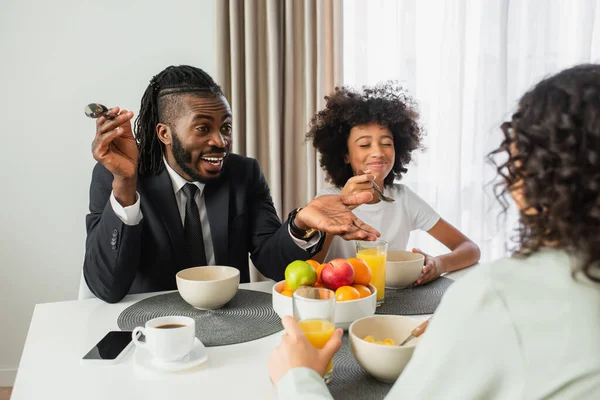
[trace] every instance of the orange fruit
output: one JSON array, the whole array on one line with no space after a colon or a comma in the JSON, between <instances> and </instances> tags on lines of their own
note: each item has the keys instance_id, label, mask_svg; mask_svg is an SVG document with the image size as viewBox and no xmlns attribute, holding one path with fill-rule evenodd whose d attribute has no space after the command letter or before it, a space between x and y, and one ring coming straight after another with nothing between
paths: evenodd
<instances>
[{"instance_id":1,"label":"orange fruit","mask_svg":"<svg viewBox=\"0 0 600 400\"><path fill-rule=\"evenodd\" d=\"M358 290L359 294L360 294L360 298L362 298L370 296L372 294L370 290L367 286L359 284L354 284L351 286Z\"/></svg>"},{"instance_id":2,"label":"orange fruit","mask_svg":"<svg viewBox=\"0 0 600 400\"><path fill-rule=\"evenodd\" d=\"M327 264L321 264L316 268L317 276L317 284L322 285L323 283L321 277L321 272L323 268Z\"/></svg>"},{"instance_id":3,"label":"orange fruit","mask_svg":"<svg viewBox=\"0 0 600 400\"><path fill-rule=\"evenodd\" d=\"M288 285L287 281L283 281L285 282L284 287L282 291L283 294L283 291L289 291L293 292L293 291Z\"/></svg>"},{"instance_id":4,"label":"orange fruit","mask_svg":"<svg viewBox=\"0 0 600 400\"><path fill-rule=\"evenodd\" d=\"M367 285L371 282L372 275L371 270L365 261L361 259L357 258L351 258L346 260L351 264L354 269L355 276L354 277L354 284Z\"/></svg>"},{"instance_id":5,"label":"orange fruit","mask_svg":"<svg viewBox=\"0 0 600 400\"><path fill-rule=\"evenodd\" d=\"M292 297L293 293L291 290L284 290L280 293L285 296Z\"/></svg>"},{"instance_id":6,"label":"orange fruit","mask_svg":"<svg viewBox=\"0 0 600 400\"><path fill-rule=\"evenodd\" d=\"M312 266L316 271L317 269L319 265L320 264L316 261L311 259L306 261L306 262Z\"/></svg>"},{"instance_id":7,"label":"orange fruit","mask_svg":"<svg viewBox=\"0 0 600 400\"><path fill-rule=\"evenodd\" d=\"M335 293L336 297L336 301L340 302L359 299L361 297L359 291L355 288L351 286L342 286L337 289Z\"/></svg>"}]
</instances>

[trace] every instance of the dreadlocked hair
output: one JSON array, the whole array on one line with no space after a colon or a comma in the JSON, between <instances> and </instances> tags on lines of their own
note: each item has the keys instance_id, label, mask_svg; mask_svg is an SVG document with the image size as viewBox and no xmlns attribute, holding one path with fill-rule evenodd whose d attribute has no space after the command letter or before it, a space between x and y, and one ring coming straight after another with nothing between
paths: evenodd
<instances>
[{"instance_id":1,"label":"dreadlocked hair","mask_svg":"<svg viewBox=\"0 0 600 400\"><path fill-rule=\"evenodd\" d=\"M138 169L140 174L158 174L165 168L162 160L164 151L164 144L157 138L156 127L160 121L170 126L176 110L180 95L193 93L201 95L223 96L222 90L206 72L198 68L185 65L179 66L170 66L152 78L142 97L140 110L134 124L136 139L140 153Z\"/></svg>"}]
</instances>

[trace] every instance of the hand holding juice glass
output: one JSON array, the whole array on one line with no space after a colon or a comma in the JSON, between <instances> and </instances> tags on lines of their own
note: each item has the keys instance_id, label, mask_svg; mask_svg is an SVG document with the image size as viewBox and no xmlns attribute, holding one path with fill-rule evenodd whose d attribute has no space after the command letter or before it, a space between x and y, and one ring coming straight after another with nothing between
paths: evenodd
<instances>
[{"instance_id":1,"label":"hand holding juice glass","mask_svg":"<svg viewBox=\"0 0 600 400\"><path fill-rule=\"evenodd\" d=\"M335 292L325 288L305 287L300 287L293 292L293 313L301 329L311 344L316 348L320 349L324 347L335 331ZM332 379L333 364L333 359L332 359L323 378L326 384Z\"/></svg>"},{"instance_id":2,"label":"hand holding juice glass","mask_svg":"<svg viewBox=\"0 0 600 400\"><path fill-rule=\"evenodd\" d=\"M377 306L380 306L384 301L385 291L385 287L387 248L388 245L386 241L380 240L373 241L356 241L356 257L365 261L371 270L372 277L371 280L371 284L377 288Z\"/></svg>"}]
</instances>

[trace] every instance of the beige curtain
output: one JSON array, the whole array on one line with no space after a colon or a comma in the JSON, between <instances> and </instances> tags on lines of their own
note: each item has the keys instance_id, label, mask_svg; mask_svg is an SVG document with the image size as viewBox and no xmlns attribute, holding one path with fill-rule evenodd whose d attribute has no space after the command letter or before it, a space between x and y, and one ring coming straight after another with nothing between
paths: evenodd
<instances>
[{"instance_id":1,"label":"beige curtain","mask_svg":"<svg viewBox=\"0 0 600 400\"><path fill-rule=\"evenodd\" d=\"M315 151L304 139L311 116L324 106L324 96L342 83L342 0L217 0L217 69L215 77L231 103L234 121L233 152L258 159L271 189L271 194L279 216L284 220L292 209L305 205L325 184L324 174L319 166ZM251 263L250 272L252 282L265 279Z\"/></svg>"},{"instance_id":2,"label":"beige curtain","mask_svg":"<svg viewBox=\"0 0 600 400\"><path fill-rule=\"evenodd\" d=\"M292 209L307 204L324 185L324 176L312 145L304 140L309 120L324 104L324 96L332 92L335 86L342 84L342 23L341 0L217 0L217 70L215 77L231 103L234 123L233 152L258 159L271 188L272 197L280 217L284 220Z\"/></svg>"}]
</instances>

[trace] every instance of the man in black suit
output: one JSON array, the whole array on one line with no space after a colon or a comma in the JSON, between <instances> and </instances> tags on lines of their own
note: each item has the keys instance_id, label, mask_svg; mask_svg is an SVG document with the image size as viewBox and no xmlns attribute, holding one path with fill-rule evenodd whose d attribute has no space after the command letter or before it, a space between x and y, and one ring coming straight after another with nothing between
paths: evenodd
<instances>
[{"instance_id":1,"label":"man in black suit","mask_svg":"<svg viewBox=\"0 0 600 400\"><path fill-rule=\"evenodd\" d=\"M98 162L93 173L90 191L90 212L86 218L87 233L84 275L88 287L99 298L109 303L119 302L126 294L176 289L175 273L190 266L213 265L229 265L240 269L240 282L249 282L248 255L264 276L281 281L286 265L296 259L308 259L321 248L325 231L345 238L374 240L379 233L355 217L346 206L365 203L372 197L367 193L353 197L321 196L304 207L291 212L287 221L281 225L272 202L268 185L256 160L231 153L232 116L230 107L219 86L202 70L188 66L171 66L154 77L143 96L139 115L135 121L136 139L133 134L131 124L132 112L113 107L109 112L114 118L98 117L96 135L92 147L94 157Z\"/></svg>"}]
</instances>

